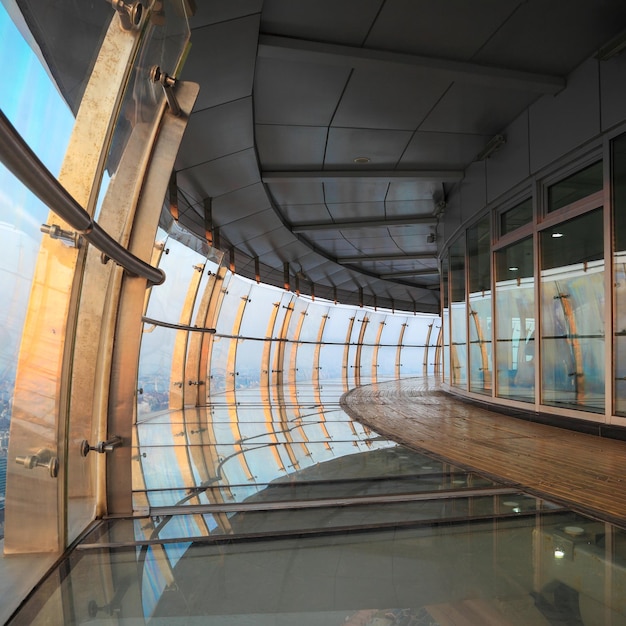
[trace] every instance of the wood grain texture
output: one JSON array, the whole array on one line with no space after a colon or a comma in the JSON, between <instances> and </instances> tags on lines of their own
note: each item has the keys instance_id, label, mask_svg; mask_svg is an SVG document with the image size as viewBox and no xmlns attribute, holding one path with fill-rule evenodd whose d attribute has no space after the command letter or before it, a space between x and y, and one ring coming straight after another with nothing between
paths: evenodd
<instances>
[{"instance_id":1,"label":"wood grain texture","mask_svg":"<svg viewBox=\"0 0 626 626\"><path fill-rule=\"evenodd\" d=\"M444 392L430 379L407 379L358 387L345 394L341 402L343 409L354 419L406 446L463 468L480 473L502 483L518 487L527 492L569 507L581 513L626 527L626 442L573 431L504 415L462 401Z\"/></svg>"}]
</instances>

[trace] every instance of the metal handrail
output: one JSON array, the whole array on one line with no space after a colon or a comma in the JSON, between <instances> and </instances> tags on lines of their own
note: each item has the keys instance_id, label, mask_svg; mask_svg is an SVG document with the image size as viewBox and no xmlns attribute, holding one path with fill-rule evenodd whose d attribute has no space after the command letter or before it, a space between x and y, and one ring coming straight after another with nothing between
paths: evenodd
<instances>
[{"instance_id":1,"label":"metal handrail","mask_svg":"<svg viewBox=\"0 0 626 626\"><path fill-rule=\"evenodd\" d=\"M131 275L145 278L153 285L163 284L166 275L161 269L153 267L131 253L99 226L58 181L35 154L0 109L0 160L14 176L18 179L47 206L56 214L105 255L123 268Z\"/></svg>"}]
</instances>

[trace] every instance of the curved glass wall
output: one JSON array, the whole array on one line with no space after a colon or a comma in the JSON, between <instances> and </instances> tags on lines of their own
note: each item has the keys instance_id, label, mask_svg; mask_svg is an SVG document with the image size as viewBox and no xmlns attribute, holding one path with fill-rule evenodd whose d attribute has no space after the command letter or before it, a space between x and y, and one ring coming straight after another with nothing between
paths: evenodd
<instances>
[{"instance_id":1,"label":"curved glass wall","mask_svg":"<svg viewBox=\"0 0 626 626\"><path fill-rule=\"evenodd\" d=\"M42 238L40 226L48 221L49 209L0 164L0 245L2 252L0 259L0 277L3 296L0 310L0 539L4 534L6 481L11 418L15 408L35 414L41 431L46 423L51 426L49 441L40 441L43 447L57 449L54 434L54 415L44 410L40 415L36 407L14 407L14 392L19 351ZM0 91L0 109L52 174L58 176L74 123L74 117L40 63L19 32L0 2L0 62L4 68L11 68L10 84ZM31 353L23 356L34 366L38 361L38 365L55 379L59 374L54 356L31 346ZM51 291L46 298L51 303L55 295ZM50 272L55 264L55 259L50 259Z\"/></svg>"}]
</instances>

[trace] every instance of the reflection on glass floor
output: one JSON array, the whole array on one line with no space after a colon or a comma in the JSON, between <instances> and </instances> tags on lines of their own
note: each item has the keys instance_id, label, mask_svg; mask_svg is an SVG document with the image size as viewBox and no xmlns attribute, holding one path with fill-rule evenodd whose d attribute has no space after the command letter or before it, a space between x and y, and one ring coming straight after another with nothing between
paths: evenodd
<instances>
[{"instance_id":1,"label":"reflection on glass floor","mask_svg":"<svg viewBox=\"0 0 626 626\"><path fill-rule=\"evenodd\" d=\"M237 396L236 407L216 399L210 406L142 416L136 430L134 469L136 518L112 519L100 521L42 585L11 623L18 624L77 623L267 625L429 625L626 624L626 533L398 445L351 421L339 406L340 385L322 399L319 390L301 387L298 402L267 402L253 392Z\"/></svg>"}]
</instances>

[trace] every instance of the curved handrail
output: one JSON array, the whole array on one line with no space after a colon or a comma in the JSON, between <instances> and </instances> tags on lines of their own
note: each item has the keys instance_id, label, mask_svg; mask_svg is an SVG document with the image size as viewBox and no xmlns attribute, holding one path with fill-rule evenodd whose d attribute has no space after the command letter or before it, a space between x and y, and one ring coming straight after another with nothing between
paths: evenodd
<instances>
[{"instance_id":1,"label":"curved handrail","mask_svg":"<svg viewBox=\"0 0 626 626\"><path fill-rule=\"evenodd\" d=\"M165 273L136 257L99 226L48 170L13 126L4 113L0 109L0 160L14 176L18 179L48 207L82 236L110 259L121 266L131 275L145 278L154 285L162 284L165 279Z\"/></svg>"}]
</instances>

